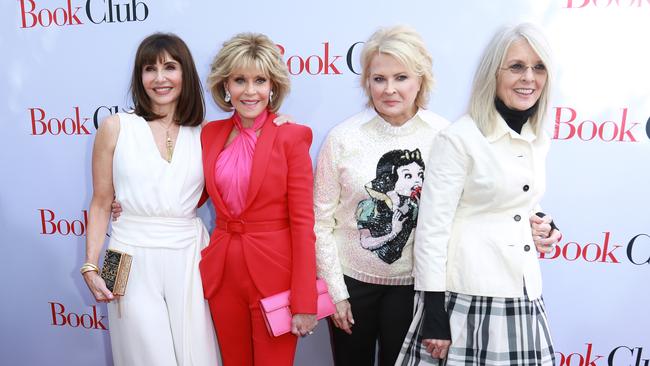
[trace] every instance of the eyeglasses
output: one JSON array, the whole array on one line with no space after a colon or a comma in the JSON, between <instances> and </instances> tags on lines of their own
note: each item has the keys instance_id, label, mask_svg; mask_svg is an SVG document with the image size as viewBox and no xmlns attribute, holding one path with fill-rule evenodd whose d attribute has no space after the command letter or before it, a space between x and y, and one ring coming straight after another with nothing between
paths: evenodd
<instances>
[{"instance_id":1,"label":"eyeglasses","mask_svg":"<svg viewBox=\"0 0 650 366\"><path fill-rule=\"evenodd\" d=\"M547 71L546 66L540 63L533 66L524 65L520 63L516 63L510 66L500 69L507 70L515 75L521 75L525 73L528 69L528 68L532 69L533 73L540 76L542 75L546 75Z\"/></svg>"}]
</instances>

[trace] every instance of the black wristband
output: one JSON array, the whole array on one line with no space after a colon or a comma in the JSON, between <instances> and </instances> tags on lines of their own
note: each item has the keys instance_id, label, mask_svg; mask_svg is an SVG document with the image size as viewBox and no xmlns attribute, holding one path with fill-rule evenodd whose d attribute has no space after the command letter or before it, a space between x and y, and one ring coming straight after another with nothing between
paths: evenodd
<instances>
[{"instance_id":1,"label":"black wristband","mask_svg":"<svg viewBox=\"0 0 650 366\"><path fill-rule=\"evenodd\" d=\"M552 229L551 231L555 230L559 230L559 229L555 224L553 220L550 223L551 229ZM541 218L545 217L546 215L545 213L541 212L537 212L536 215Z\"/></svg>"},{"instance_id":2,"label":"black wristband","mask_svg":"<svg viewBox=\"0 0 650 366\"><path fill-rule=\"evenodd\" d=\"M451 340L451 335L448 315L445 309L445 292L424 292L424 316L422 330L421 332L423 339L432 339Z\"/></svg>"}]
</instances>

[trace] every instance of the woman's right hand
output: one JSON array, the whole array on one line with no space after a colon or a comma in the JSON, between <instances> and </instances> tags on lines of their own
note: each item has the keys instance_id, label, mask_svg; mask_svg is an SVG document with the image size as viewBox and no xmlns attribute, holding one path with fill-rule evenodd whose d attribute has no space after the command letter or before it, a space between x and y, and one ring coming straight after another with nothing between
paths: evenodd
<instances>
[{"instance_id":1,"label":"woman's right hand","mask_svg":"<svg viewBox=\"0 0 650 366\"><path fill-rule=\"evenodd\" d=\"M296 123L292 121L296 120L290 115L280 114L273 120L273 122L276 126L280 126L286 123Z\"/></svg>"},{"instance_id":2,"label":"woman's right hand","mask_svg":"<svg viewBox=\"0 0 650 366\"><path fill-rule=\"evenodd\" d=\"M435 359L442 359L446 358L451 342L450 340L430 339L423 339L422 343L425 347L428 353Z\"/></svg>"},{"instance_id":3,"label":"woman's right hand","mask_svg":"<svg viewBox=\"0 0 650 366\"><path fill-rule=\"evenodd\" d=\"M117 200L114 199L112 202L111 207L111 213L112 221L118 221L116 220L120 217L122 210L122 208L120 204Z\"/></svg>"},{"instance_id":4,"label":"woman's right hand","mask_svg":"<svg viewBox=\"0 0 650 366\"><path fill-rule=\"evenodd\" d=\"M111 291L107 288L104 280L97 272L93 271L88 271L82 275L88 287L95 298L96 302L105 302L107 303L114 300L114 296Z\"/></svg>"},{"instance_id":5,"label":"woman's right hand","mask_svg":"<svg viewBox=\"0 0 650 366\"><path fill-rule=\"evenodd\" d=\"M336 311L331 317L335 326L348 334L352 334L351 328L354 323L354 321L351 310L351 305L347 299L345 299L336 303Z\"/></svg>"}]
</instances>

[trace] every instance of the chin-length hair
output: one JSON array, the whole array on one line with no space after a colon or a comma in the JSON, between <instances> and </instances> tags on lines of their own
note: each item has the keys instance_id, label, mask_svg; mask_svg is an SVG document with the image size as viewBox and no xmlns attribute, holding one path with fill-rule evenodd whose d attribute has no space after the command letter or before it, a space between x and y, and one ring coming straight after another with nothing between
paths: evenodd
<instances>
[{"instance_id":1,"label":"chin-length hair","mask_svg":"<svg viewBox=\"0 0 650 366\"><path fill-rule=\"evenodd\" d=\"M290 83L288 70L282 59L279 49L266 35L257 33L239 33L224 43L222 48L214 58L212 62L207 84L215 103L224 111L233 111L233 105L225 100L225 84L235 69L254 67L268 77L271 83L272 98L267 107L272 112L277 112L290 89Z\"/></svg>"},{"instance_id":2,"label":"chin-length hair","mask_svg":"<svg viewBox=\"0 0 650 366\"><path fill-rule=\"evenodd\" d=\"M374 106L369 84L370 72L370 65L374 57L379 54L384 54L389 55L397 60L413 73L421 79L421 85L415 100L415 105L419 108L426 108L430 93L434 86L434 79L432 71L432 58L422 38L414 29L401 25L379 29L367 40L363 48L361 56L361 62L362 72L360 82L368 98L367 104L370 108Z\"/></svg>"}]
</instances>

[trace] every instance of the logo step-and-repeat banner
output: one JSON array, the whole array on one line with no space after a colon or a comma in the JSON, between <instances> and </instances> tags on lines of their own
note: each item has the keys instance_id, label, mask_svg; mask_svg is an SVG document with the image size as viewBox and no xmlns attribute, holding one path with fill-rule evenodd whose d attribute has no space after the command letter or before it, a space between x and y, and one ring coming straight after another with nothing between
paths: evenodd
<instances>
[{"instance_id":1,"label":"logo step-and-repeat banner","mask_svg":"<svg viewBox=\"0 0 650 366\"><path fill-rule=\"evenodd\" d=\"M10 0L0 4L1 35L4 64L0 84L2 137L1 150L0 231L3 257L0 275L4 296L0 304L0 352L3 365L112 365L106 307L93 301L77 271L83 261L88 209L91 193L90 157L97 126L108 115L129 109L128 85L135 49L144 36L156 31L176 32L189 44L204 82L211 60L223 41L240 31L266 32L279 46L292 78L292 92L281 110L314 129L313 157L330 128L362 108L366 100L359 85L360 55L364 40L380 26L407 24L421 32L434 58L436 85L429 108L453 121L464 114L477 61L494 31L502 25L531 21L545 29L554 50L556 75L551 106L547 112L546 129L553 141L548 161L548 190L542 205L563 230L564 238L551 254L540 255L544 276L544 293L560 366L650 366L650 285L650 194L650 77L648 37L650 33L650 0L442 1L407 0L398 2L333 0L328 2L254 1L243 6L236 2L136 0ZM300 340L296 365L332 365L327 324L322 321L314 336ZM207 96L208 120L225 116ZM199 210L209 226L215 215L208 205Z\"/></svg>"}]
</instances>

